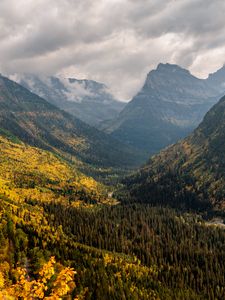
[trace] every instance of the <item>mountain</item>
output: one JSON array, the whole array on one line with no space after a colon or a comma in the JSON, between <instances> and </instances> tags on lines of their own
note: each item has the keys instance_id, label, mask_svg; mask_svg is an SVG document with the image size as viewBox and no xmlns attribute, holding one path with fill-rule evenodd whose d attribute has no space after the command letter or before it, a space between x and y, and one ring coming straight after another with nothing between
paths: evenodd
<instances>
[{"instance_id":1,"label":"mountain","mask_svg":"<svg viewBox=\"0 0 225 300\"><path fill-rule=\"evenodd\" d=\"M125 103L119 101L113 97L106 85L92 80L80 80L72 78L60 78L48 76L40 76L29 74L18 75L18 74L13 76L17 82L36 94L62 109L72 114L88 124L97 127L102 122L113 118L125 107Z\"/></svg>"},{"instance_id":2,"label":"mountain","mask_svg":"<svg viewBox=\"0 0 225 300\"><path fill-rule=\"evenodd\" d=\"M225 64L224 66L214 73L210 74L209 75L206 81L210 85L214 88L215 88L219 91L223 93L224 93L225 89Z\"/></svg>"},{"instance_id":3,"label":"mountain","mask_svg":"<svg viewBox=\"0 0 225 300\"><path fill-rule=\"evenodd\" d=\"M145 167L131 177L125 180L126 190L130 192L130 197L136 201L140 201L165 205L171 205L177 207L206 208L225 209L225 119L225 96L205 115L204 119L197 129L189 136L176 144L169 147L154 157L147 163Z\"/></svg>"},{"instance_id":4,"label":"mountain","mask_svg":"<svg viewBox=\"0 0 225 300\"><path fill-rule=\"evenodd\" d=\"M148 155L158 152L159 150L185 136L195 128L200 122L205 114L216 102L221 91L217 91L213 86L208 84L206 80L199 79L190 74L190 72L176 65L166 64L159 64L156 70L151 71L147 76L146 80L142 89L127 105L118 116L113 121L105 122L101 127L112 136L124 141L128 144L145 151Z\"/></svg>"},{"instance_id":5,"label":"mountain","mask_svg":"<svg viewBox=\"0 0 225 300\"><path fill-rule=\"evenodd\" d=\"M6 135L17 137L24 142L37 147L62 155L68 159L77 161L78 164L88 164L96 166L99 168L120 167L118 168L137 165L139 157L135 154L126 146L105 134L93 128L71 115L59 109L20 85L0 75L0 131Z\"/></svg>"}]
</instances>

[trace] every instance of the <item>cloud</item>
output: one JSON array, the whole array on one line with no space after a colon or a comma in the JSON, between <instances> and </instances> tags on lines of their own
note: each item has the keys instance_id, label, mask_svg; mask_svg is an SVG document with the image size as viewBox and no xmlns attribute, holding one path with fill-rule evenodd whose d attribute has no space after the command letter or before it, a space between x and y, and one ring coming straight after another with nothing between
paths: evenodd
<instances>
[{"instance_id":1,"label":"cloud","mask_svg":"<svg viewBox=\"0 0 225 300\"><path fill-rule=\"evenodd\" d=\"M90 90L85 87L85 83L83 82L71 82L66 79L60 78L60 80L63 84L66 89L66 91L64 91L64 93L68 101L77 102L81 102L84 96L95 96Z\"/></svg>"},{"instance_id":2,"label":"cloud","mask_svg":"<svg viewBox=\"0 0 225 300\"><path fill-rule=\"evenodd\" d=\"M225 4L224 0L81 0L0 0L0 37L1 41L0 54L0 70L7 75L25 72L48 75L60 74L64 76L80 78L84 77L106 83L117 96L124 99L128 99L136 93L142 84L148 71L153 68L160 62L167 62L176 63L191 70L194 74L203 77L217 69L224 63L225 35L225 20L224 16Z\"/></svg>"}]
</instances>

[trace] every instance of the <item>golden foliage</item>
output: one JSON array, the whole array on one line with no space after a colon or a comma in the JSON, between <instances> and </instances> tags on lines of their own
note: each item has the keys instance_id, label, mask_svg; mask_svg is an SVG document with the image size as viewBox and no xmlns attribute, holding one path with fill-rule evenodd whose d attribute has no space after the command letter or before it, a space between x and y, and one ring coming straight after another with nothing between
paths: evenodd
<instances>
[{"instance_id":1,"label":"golden foliage","mask_svg":"<svg viewBox=\"0 0 225 300\"><path fill-rule=\"evenodd\" d=\"M52 258L43 266L38 275L38 279L31 279L24 268L16 268L17 278L17 283L7 288L4 288L4 280L3 275L4 274L0 273L0 299L8 299L6 300L15 299L31 300L34 299L59 300L64 296L69 295L71 291L75 286L74 280L74 276L76 273L73 269L68 267L62 269L58 274L56 269L56 262L54 257L50 257Z\"/></svg>"},{"instance_id":2,"label":"golden foliage","mask_svg":"<svg viewBox=\"0 0 225 300\"><path fill-rule=\"evenodd\" d=\"M92 178L87 177L78 171L75 166L69 164L47 151L42 150L23 144L16 144L0 136L0 195L4 195L12 200L16 203L22 203L26 199L33 201L48 202L53 201L57 201L61 203L71 204L78 203L74 206L87 205L83 200L85 195L97 203L102 201L105 202L105 198L107 198L104 186L98 183Z\"/></svg>"}]
</instances>

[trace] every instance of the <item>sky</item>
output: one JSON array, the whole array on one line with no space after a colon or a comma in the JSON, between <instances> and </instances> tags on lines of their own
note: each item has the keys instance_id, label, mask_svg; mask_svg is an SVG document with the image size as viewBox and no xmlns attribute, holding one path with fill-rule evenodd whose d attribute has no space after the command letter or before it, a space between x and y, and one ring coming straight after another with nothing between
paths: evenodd
<instances>
[{"instance_id":1,"label":"sky","mask_svg":"<svg viewBox=\"0 0 225 300\"><path fill-rule=\"evenodd\" d=\"M155 68L161 62L175 63L190 70L194 75L203 78L220 68L225 62L225 0L219 0L64 0L0 0L0 72L6 75L11 75L15 73L28 73L90 79L106 83L114 94L120 99L128 100L140 89L149 71Z\"/></svg>"}]
</instances>

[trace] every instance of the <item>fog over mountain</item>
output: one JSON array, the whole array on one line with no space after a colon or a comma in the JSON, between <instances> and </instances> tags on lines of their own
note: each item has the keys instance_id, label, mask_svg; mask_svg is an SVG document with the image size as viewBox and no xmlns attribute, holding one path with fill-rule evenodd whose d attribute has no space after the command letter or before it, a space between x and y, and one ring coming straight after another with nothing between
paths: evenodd
<instances>
[{"instance_id":1,"label":"fog over mountain","mask_svg":"<svg viewBox=\"0 0 225 300\"><path fill-rule=\"evenodd\" d=\"M83 121L93 126L98 126L101 122L112 119L125 107L125 103L117 100L110 92L107 86L98 82L86 79L80 80L73 78L68 78L49 76L39 76L31 74L15 74L10 77L34 93L47 100L62 109L74 115Z\"/></svg>"}]
</instances>

